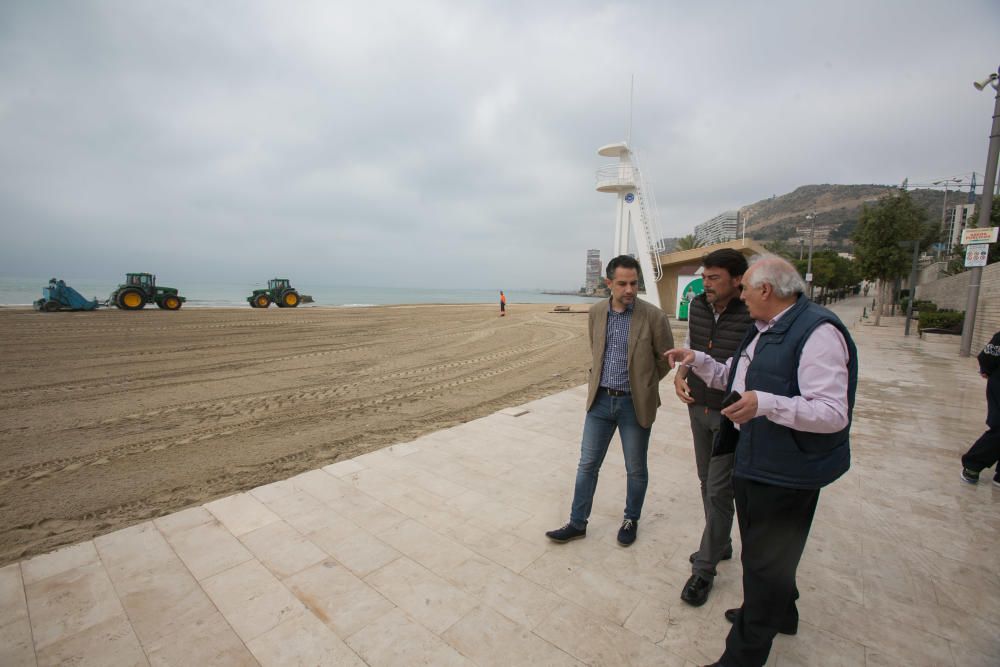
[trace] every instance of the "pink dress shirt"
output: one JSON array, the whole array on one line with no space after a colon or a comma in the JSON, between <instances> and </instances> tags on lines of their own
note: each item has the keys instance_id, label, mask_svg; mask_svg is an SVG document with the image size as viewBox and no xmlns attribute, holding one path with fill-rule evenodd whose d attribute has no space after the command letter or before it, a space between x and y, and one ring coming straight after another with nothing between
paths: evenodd
<instances>
[{"instance_id":1,"label":"pink dress shirt","mask_svg":"<svg viewBox=\"0 0 1000 667\"><path fill-rule=\"evenodd\" d=\"M798 367L798 382L801 396L787 397L756 390L758 405L756 417L762 416L777 424L801 431L819 433L835 433L848 425L848 348L840 331L833 324L825 323L817 327L805 342ZM695 352L695 361L690 365L693 372L712 388L726 389L732 358L723 364L702 352ZM736 366L733 390L742 393L746 390L746 373L761 334L771 328L789 309L785 309L768 322L754 321L758 333L739 359Z\"/></svg>"}]
</instances>

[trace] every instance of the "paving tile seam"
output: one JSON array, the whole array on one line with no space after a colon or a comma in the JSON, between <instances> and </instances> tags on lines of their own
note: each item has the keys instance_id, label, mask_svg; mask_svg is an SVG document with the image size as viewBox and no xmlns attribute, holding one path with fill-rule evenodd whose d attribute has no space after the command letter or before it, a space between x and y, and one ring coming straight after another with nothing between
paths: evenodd
<instances>
[{"instance_id":1,"label":"paving tile seam","mask_svg":"<svg viewBox=\"0 0 1000 667\"><path fill-rule=\"evenodd\" d=\"M309 604L300 598L296 592L288 586L286 580L291 578L294 574L287 577L281 577L276 573L269 569L266 564L260 562L260 560L256 558L252 560L257 563L262 567L270 574L283 586L286 591L302 604L304 610L300 613L311 614L315 619L329 628L330 626L321 618L320 618ZM236 633L234 628L234 634L245 644L248 642L252 642L267 634L283 623L290 619L284 619L274 626L264 630L252 637L250 637L244 642L237 632ZM331 627L330 630L346 644L347 637L339 637ZM383 596L384 599L395 609L399 607ZM230 570L245 564L251 561L246 561L234 566ZM220 611L219 613L221 614L228 625L228 619L225 614ZM327 558L331 560L336 560L334 557L327 554ZM299 571L299 573L304 571L314 566L309 566ZM338 565L347 569L345 566L338 561ZM373 588L374 592L381 595L378 590ZM247 649L253 654L248 645ZM359 654L358 658L363 660ZM208 599L212 599L210 595ZM364 628L359 628L359 631Z\"/></svg>"},{"instance_id":2,"label":"paving tile seam","mask_svg":"<svg viewBox=\"0 0 1000 667\"><path fill-rule=\"evenodd\" d=\"M461 591L462 591L476 599L478 604L485 605L497 613L515 623L520 627L525 627L513 619L509 618L500 610L494 607L480 597L474 594L466 592L462 587L457 585L455 581L449 581L446 577L442 577L447 581ZM505 565L496 561L488 555L478 551L476 551L475 547L463 544L462 545L474 552L481 557L487 560L491 563L499 567L502 567L516 576L521 576L520 573L512 570ZM450 536L442 534L433 527L428 525L417 519L412 519L428 530L432 531L436 535L444 539L453 540ZM404 551L403 555L409 558L428 571L438 576L442 576L442 574L437 572L433 569L422 563L411 554L406 554ZM391 600L385 597L383 593L373 586L372 588L380 595L396 608L400 609L405 614L410 618L419 624L418 619L412 619L411 615ZM562 596L558 592L543 585L543 588L556 595L566 604L570 604L576 607L580 607L578 604ZM434 630L429 630L439 636L444 634L448 630L456 624L463 618L473 612L471 610L457 619L446 628L440 631L439 633ZM601 615L602 620L626 630L623 625L618 623L615 619ZM377 502L383 502L376 497L369 494L362 489L357 490L366 495L373 500ZM370 576L392 564L387 562L387 564L363 578L362 581L365 581L369 575ZM531 633L547 643L551 643L539 636L535 634L533 628L525 628ZM639 601L637 600L634 606L629 611L628 615L630 616L635 610L638 607ZM544 553L536 557L532 562L536 561L544 555ZM374 538L379 539L378 534L370 533ZM530 517L521 522L522 524L532 519ZM334 560L337 560L333 555L329 556ZM365 530L364 528L359 526L359 530ZM538 622L540 624L544 622L544 619ZM584 607L579 608L587 611ZM446 500L442 498L442 503ZM642 592L634 589L638 593ZM369 470L373 470L372 468L368 468ZM321 498L319 502L323 502ZM335 477L332 474L331 477ZM454 481L449 479L448 481ZM459 542L457 543L461 544L463 543Z\"/></svg>"},{"instance_id":3,"label":"paving tile seam","mask_svg":"<svg viewBox=\"0 0 1000 667\"><path fill-rule=\"evenodd\" d=\"M235 630L229 619L218 607L215 601L204 588L201 582L190 568L187 562L182 558L169 538L152 519L148 521L152 529L156 530L175 558L184 568L187 573L198 588L205 596L208 602L240 643L249 654L254 655L249 647ZM149 654L146 646L135 632L135 625L131 618L113 578L109 574L109 578L120 603L141 648L149 662ZM200 526L194 526L179 532L186 532ZM99 558L103 559L95 542ZM197 507L204 508L204 504ZM103 569L107 570L106 564Z\"/></svg>"},{"instance_id":4,"label":"paving tile seam","mask_svg":"<svg viewBox=\"0 0 1000 667\"><path fill-rule=\"evenodd\" d=\"M100 559L93 542L89 541L82 544L90 544L98 558L98 561L90 561L52 574L33 581L29 584L23 584L23 591L25 596L27 613L32 630L32 643L36 661L39 652L44 652L49 649L68 639L79 636L92 630L108 619L103 619L86 624L72 632L66 633L54 639L50 639L40 646L34 632L37 626L32 621L32 606L28 592L28 587L41 587L48 581L60 577L64 577L68 574L92 566L99 566L96 571L105 578L112 591L120 613L125 614L124 607L114 587L109 574ZM129 620L129 629L135 637L134 628Z\"/></svg>"},{"instance_id":5,"label":"paving tile seam","mask_svg":"<svg viewBox=\"0 0 1000 667\"><path fill-rule=\"evenodd\" d=\"M32 655L36 666L38 662L36 643L35 640L35 625L32 621L31 609L27 600L27 586L24 582L23 570L21 562L17 562L17 568L18 574L21 584L21 600L23 601L26 617L28 621L28 627L31 644Z\"/></svg>"},{"instance_id":6,"label":"paving tile seam","mask_svg":"<svg viewBox=\"0 0 1000 667\"><path fill-rule=\"evenodd\" d=\"M365 629L367 625L361 627L348 635L341 637L336 630L323 620L313 609L310 605L299 597L294 590L289 587L286 581L295 575L283 578L279 577L273 572L272 573L291 595L297 599L304 607L304 613L310 614L319 622L326 626L349 650L356 655L359 660L366 664L368 664L356 650L348 644L348 639L358 633ZM372 590L393 607L380 616L382 616L400 608L394 603L383 596L378 590L373 587L369 586ZM349 571L349 568L337 561L339 565ZM328 554L328 558L332 560L336 560L334 557ZM269 630L261 634L260 636L266 635Z\"/></svg>"},{"instance_id":7,"label":"paving tile seam","mask_svg":"<svg viewBox=\"0 0 1000 667\"><path fill-rule=\"evenodd\" d=\"M129 628L146 660L147 664L151 664L150 659L150 655L147 648L140 638L135 628L135 623L124 602L121 593L115 583L100 550L95 542L94 547L103 572L107 577L114 593L125 617L128 622ZM153 526L154 530L157 527Z\"/></svg>"},{"instance_id":8,"label":"paving tile seam","mask_svg":"<svg viewBox=\"0 0 1000 667\"><path fill-rule=\"evenodd\" d=\"M296 591L289 587L287 580L300 573L314 566L310 565L303 568L297 572L284 577L281 576L277 573L269 569L265 563L262 563L256 556L252 559L257 562L267 571L278 580L285 589L291 595L303 605L305 612L311 615L330 629L344 644L359 660L366 664L368 664L356 649L348 643L348 639L358 633L365 629L366 626L359 628L348 635L341 637L324 621L313 611L312 607L297 594ZM307 541L315 546L326 555L326 558L335 562L341 567L343 567L346 571L351 572L349 567L334 556L318 545L317 545L309 538L309 534L303 532L298 528L290 523L283 517L281 517L281 521L288 525ZM368 588L388 603L393 608L386 612L386 614L391 613L394 610L398 609L404 613L407 613L391 600L387 598L384 594L375 587L365 582L368 586ZM316 496L311 493L306 489L296 487L299 492L304 493L315 500L322 505L329 507L329 505L323 499ZM373 537L377 539L377 536L371 533L348 517L341 517L343 518L351 523L357 530L361 530L366 532ZM331 480L340 479L320 468L321 471L330 476ZM267 630L263 632L255 638L249 640L247 641L252 641L272 630ZM242 543L241 536L234 535L230 532L231 535ZM232 565L231 569L241 566L246 562ZM364 578L358 577L360 581L364 582ZM416 619L412 619L416 623L420 624ZM239 637L238 633L234 633L238 637ZM246 650L250 651L249 646ZM223 617L225 620L225 616L223 613ZM242 638L239 639L243 642ZM293 487L295 486L293 481ZM228 624L228 619L226 619L226 620Z\"/></svg>"}]
</instances>

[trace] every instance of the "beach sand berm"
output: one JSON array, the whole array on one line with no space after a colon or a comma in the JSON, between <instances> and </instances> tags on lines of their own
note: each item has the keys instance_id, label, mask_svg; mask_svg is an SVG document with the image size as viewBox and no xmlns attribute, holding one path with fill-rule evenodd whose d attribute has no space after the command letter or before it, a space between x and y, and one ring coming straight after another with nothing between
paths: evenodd
<instances>
[{"instance_id":1,"label":"beach sand berm","mask_svg":"<svg viewBox=\"0 0 1000 667\"><path fill-rule=\"evenodd\" d=\"M89 313L39 313L24 309L0 309L0 336L4 350L4 371L0 376L0 565L250 488L495 412L585 382L588 359L585 315L551 313L551 304L515 305L507 318L497 317L495 304L327 309L187 309L176 312L103 310Z\"/></svg>"}]
</instances>

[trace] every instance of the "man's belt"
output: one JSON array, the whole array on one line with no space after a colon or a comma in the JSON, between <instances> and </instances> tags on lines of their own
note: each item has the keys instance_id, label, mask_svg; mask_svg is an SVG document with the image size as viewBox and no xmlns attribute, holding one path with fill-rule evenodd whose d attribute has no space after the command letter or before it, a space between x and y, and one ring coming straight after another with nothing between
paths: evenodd
<instances>
[{"instance_id":1,"label":"man's belt","mask_svg":"<svg viewBox=\"0 0 1000 667\"><path fill-rule=\"evenodd\" d=\"M606 387L600 387L600 391L604 392L610 396L617 397L630 396L632 392L613 389Z\"/></svg>"}]
</instances>

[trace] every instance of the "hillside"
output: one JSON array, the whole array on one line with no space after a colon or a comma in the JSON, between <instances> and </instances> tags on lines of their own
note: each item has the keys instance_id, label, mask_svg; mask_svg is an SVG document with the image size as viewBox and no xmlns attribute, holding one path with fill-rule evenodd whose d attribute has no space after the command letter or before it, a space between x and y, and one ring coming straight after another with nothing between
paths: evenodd
<instances>
[{"instance_id":1,"label":"hillside","mask_svg":"<svg viewBox=\"0 0 1000 667\"><path fill-rule=\"evenodd\" d=\"M849 251L851 244L850 237L857 224L864 203L872 203L896 190L897 186L873 185L803 185L790 193L759 201L741 208L743 215L748 216L747 235L762 241L779 240L797 242L798 236L796 229L809 226L805 216L810 213L816 213L816 246ZM940 223L944 191L917 189L909 191L915 202L926 210L928 222ZM948 206L966 202L968 194L951 191L948 196Z\"/></svg>"}]
</instances>

